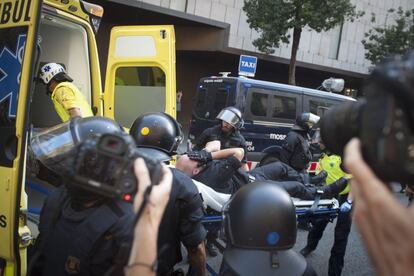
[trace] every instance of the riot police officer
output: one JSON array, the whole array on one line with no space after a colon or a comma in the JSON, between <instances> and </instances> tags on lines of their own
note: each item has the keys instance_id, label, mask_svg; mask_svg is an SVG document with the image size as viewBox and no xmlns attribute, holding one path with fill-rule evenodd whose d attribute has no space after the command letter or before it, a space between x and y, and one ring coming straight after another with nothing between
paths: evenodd
<instances>
[{"instance_id":1,"label":"riot police officer","mask_svg":"<svg viewBox=\"0 0 414 276\"><path fill-rule=\"evenodd\" d=\"M171 275L174 265L182 260L180 242L182 242L188 251L190 265L197 270L198 275L205 275L205 252L204 241L206 234L205 230L201 223L203 212L202 200L197 188L189 177L175 168L171 168L173 175L173 184L169 200L159 228L158 247L158 275ZM147 113L142 115L135 120L131 128L130 132L140 150L156 150L163 155L157 155L166 161L176 154L177 149L183 138L181 127L177 121L169 115L165 113L158 112L156 113Z\"/></svg>"},{"instance_id":2,"label":"riot police officer","mask_svg":"<svg viewBox=\"0 0 414 276\"><path fill-rule=\"evenodd\" d=\"M220 120L220 124L203 131L196 141L193 150L202 150L208 142L215 140L219 140L221 144L221 149L236 148L244 148L244 154L242 158L242 168L247 171L249 170L246 157L247 149L246 142L243 136L241 135L240 130L243 126L244 122L240 110L232 106L230 107L226 107L220 111L216 118ZM219 253L214 243L218 233L208 232L207 239L206 248L210 256L215 256Z\"/></svg>"},{"instance_id":3,"label":"riot police officer","mask_svg":"<svg viewBox=\"0 0 414 276\"><path fill-rule=\"evenodd\" d=\"M103 275L112 266L116 255L120 249L122 244L130 244L132 240L132 232L134 217L133 207L130 203L119 200L110 199L85 189L75 181L62 178L65 184L53 191L46 199L40 217L39 230L40 234L35 246L35 253L30 262L29 275L66 275L70 274L83 275ZM77 144L95 135L100 135L108 133L120 133L124 130L116 123L108 118L98 117L78 118L40 132L33 136L31 140L31 147L37 159L49 169L65 177L74 165ZM91 164L83 167L85 174L94 174L95 166Z\"/></svg>"},{"instance_id":4,"label":"riot police officer","mask_svg":"<svg viewBox=\"0 0 414 276\"><path fill-rule=\"evenodd\" d=\"M244 149L245 154L247 153L247 149L246 142L243 136L241 135L240 130L243 126L244 122L240 110L235 107L226 107L217 115L216 119L220 119L221 124L215 126L207 129L202 132L202 133L197 139L193 148L193 150L201 150L205 147L208 142L215 140L219 140L221 143L221 149L223 149L239 147ZM248 170L247 161L246 156L244 156L242 161L242 165L243 169Z\"/></svg>"},{"instance_id":5,"label":"riot police officer","mask_svg":"<svg viewBox=\"0 0 414 276\"><path fill-rule=\"evenodd\" d=\"M238 191L224 209L224 226L227 239L227 247L224 252L220 275L299 275L317 275L313 269L302 256L291 249L296 241L296 216L294 204L286 191L274 185L264 182L245 186Z\"/></svg>"},{"instance_id":6,"label":"riot police officer","mask_svg":"<svg viewBox=\"0 0 414 276\"><path fill-rule=\"evenodd\" d=\"M319 117L311 113L303 113L296 118L296 122L289 133L288 133L286 138L282 145L282 149L280 155L280 160L285 163L289 165L296 170L300 172L304 171L307 168L308 164L312 159L312 154L310 150L309 137L309 132L312 126L318 122Z\"/></svg>"}]
</instances>

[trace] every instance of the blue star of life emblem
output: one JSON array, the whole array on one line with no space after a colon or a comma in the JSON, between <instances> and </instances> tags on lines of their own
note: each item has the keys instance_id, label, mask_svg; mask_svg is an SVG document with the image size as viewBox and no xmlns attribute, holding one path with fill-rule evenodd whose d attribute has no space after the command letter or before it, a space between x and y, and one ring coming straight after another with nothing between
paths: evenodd
<instances>
[{"instance_id":1,"label":"blue star of life emblem","mask_svg":"<svg viewBox=\"0 0 414 276\"><path fill-rule=\"evenodd\" d=\"M16 51L14 53L6 47L0 48L0 104L7 99L9 99L8 117L16 117L18 95L19 91L20 83L21 68L26 38L26 34L22 34L18 36Z\"/></svg>"}]
</instances>

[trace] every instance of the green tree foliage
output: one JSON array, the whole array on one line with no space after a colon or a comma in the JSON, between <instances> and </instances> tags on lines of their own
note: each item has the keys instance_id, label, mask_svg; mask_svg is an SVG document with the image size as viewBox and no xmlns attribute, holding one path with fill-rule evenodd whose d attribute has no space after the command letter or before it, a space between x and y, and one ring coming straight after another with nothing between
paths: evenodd
<instances>
[{"instance_id":1,"label":"green tree foliage","mask_svg":"<svg viewBox=\"0 0 414 276\"><path fill-rule=\"evenodd\" d=\"M365 33L365 38L362 42L367 52L366 51L365 57L373 63L376 64L386 57L395 54L406 54L409 50L414 48L414 9L405 11L400 6L397 10L393 9L388 10L387 21L390 19L395 19L395 23L387 26L377 26ZM371 22L375 23L375 14L372 14Z\"/></svg>"},{"instance_id":2,"label":"green tree foliage","mask_svg":"<svg viewBox=\"0 0 414 276\"><path fill-rule=\"evenodd\" d=\"M243 9L247 14L249 26L260 34L259 38L253 41L253 45L257 47L260 51L269 54L274 52L274 48L279 47L280 43L284 43L288 44L290 41L290 30L293 29L293 37L289 70L289 84L295 84L296 56L303 28L308 27L318 32L327 31L346 20L352 21L364 13L356 11L355 6L350 3L350 0L244 0L244 5Z\"/></svg>"}]
</instances>

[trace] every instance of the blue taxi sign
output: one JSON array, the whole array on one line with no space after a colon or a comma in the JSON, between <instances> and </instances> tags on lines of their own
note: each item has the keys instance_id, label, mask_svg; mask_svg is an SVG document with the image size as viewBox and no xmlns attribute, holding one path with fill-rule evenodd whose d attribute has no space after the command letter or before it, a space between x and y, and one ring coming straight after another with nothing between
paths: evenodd
<instances>
[{"instance_id":1,"label":"blue taxi sign","mask_svg":"<svg viewBox=\"0 0 414 276\"><path fill-rule=\"evenodd\" d=\"M257 64L257 57L253 56L244 55L240 55L239 66L238 70L238 74L243 76L254 77L255 75Z\"/></svg>"}]
</instances>

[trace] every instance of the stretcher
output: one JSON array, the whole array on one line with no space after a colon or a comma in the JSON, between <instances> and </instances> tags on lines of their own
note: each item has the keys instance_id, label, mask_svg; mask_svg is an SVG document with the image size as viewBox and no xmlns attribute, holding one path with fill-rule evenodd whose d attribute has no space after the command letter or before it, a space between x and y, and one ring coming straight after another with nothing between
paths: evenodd
<instances>
[{"instance_id":1,"label":"stretcher","mask_svg":"<svg viewBox=\"0 0 414 276\"><path fill-rule=\"evenodd\" d=\"M222 211L226 204L230 199L232 195L217 192L210 187L198 181L192 180L197 187L202 197L205 210L207 214L203 217L202 222L206 230L215 233L221 232L220 240L225 241L222 229L222 219L223 221ZM297 222L304 222L310 226L315 219L325 219L331 221L337 217L340 209L338 200L334 198L332 199L323 199L315 198L315 200L302 200L298 198L292 198L294 204L296 209ZM217 238L213 242L221 253L224 253L225 246ZM206 262L206 268L209 273L214 276L219 274ZM190 266L188 271L188 275L197 275Z\"/></svg>"},{"instance_id":2,"label":"stretcher","mask_svg":"<svg viewBox=\"0 0 414 276\"><path fill-rule=\"evenodd\" d=\"M292 198L294 204L296 208L296 213L298 221L304 220L307 221L320 218L324 218L330 220L336 218L339 212L339 205L338 200L334 198L330 199L323 199L315 198L315 200L302 200L298 198ZM222 218L221 214L223 207L230 199L231 195L217 192L210 187L198 181L192 180L197 187L203 199L203 202L206 214L202 221L206 228L210 228L215 224L221 224Z\"/></svg>"}]
</instances>

